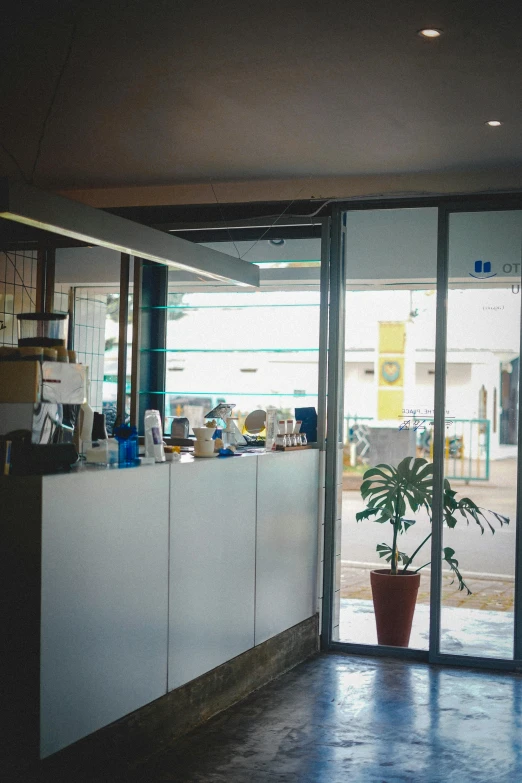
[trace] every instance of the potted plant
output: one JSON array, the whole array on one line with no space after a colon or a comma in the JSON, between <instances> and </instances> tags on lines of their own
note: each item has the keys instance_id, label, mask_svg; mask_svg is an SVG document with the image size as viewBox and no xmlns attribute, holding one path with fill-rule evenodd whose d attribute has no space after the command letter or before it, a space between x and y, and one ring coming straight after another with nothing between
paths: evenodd
<instances>
[{"instance_id":1,"label":"potted plant","mask_svg":"<svg viewBox=\"0 0 522 783\"><path fill-rule=\"evenodd\" d=\"M367 502L367 508L356 514L356 521L373 518L378 523L391 525L393 534L391 546L385 543L378 544L376 548L378 555L391 565L389 569L372 571L370 576L379 644L408 647L420 578L420 571L430 565L430 561L415 569L411 567L413 561L433 535L431 531L410 556L399 550L398 541L399 535L405 534L416 523L416 519L406 518L408 510L415 514L424 508L432 523L433 479L433 464L424 459L408 457L401 461L397 467L381 463L365 472L360 490L362 498ZM479 507L469 498L456 499L456 491L452 490L449 481L445 478L443 493L443 518L449 528L455 528L459 518L474 522L479 525L482 535L487 526L494 534L495 529L488 516L492 515L501 525L509 524L509 518L497 513ZM460 573L458 561L452 548L443 547L443 558L458 581L458 589L471 594Z\"/></svg>"}]
</instances>

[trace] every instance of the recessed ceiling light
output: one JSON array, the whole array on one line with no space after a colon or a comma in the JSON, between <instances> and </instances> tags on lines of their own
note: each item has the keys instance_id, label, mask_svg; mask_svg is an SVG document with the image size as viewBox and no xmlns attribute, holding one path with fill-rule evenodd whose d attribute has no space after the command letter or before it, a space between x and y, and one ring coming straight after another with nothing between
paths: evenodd
<instances>
[{"instance_id":1,"label":"recessed ceiling light","mask_svg":"<svg viewBox=\"0 0 522 783\"><path fill-rule=\"evenodd\" d=\"M432 39L440 37L442 33L442 30L434 28L425 28L418 31L419 35L425 38Z\"/></svg>"},{"instance_id":2,"label":"recessed ceiling light","mask_svg":"<svg viewBox=\"0 0 522 783\"><path fill-rule=\"evenodd\" d=\"M485 124L491 127L497 127L502 125L502 122L497 120L489 120L491 121L487 121Z\"/></svg>"}]
</instances>

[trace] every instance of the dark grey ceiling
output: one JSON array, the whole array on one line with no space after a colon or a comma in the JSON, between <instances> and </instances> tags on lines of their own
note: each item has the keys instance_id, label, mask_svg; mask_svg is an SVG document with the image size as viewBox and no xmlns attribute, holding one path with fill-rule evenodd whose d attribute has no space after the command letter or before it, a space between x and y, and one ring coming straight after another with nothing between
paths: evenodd
<instances>
[{"instance_id":1,"label":"dark grey ceiling","mask_svg":"<svg viewBox=\"0 0 522 783\"><path fill-rule=\"evenodd\" d=\"M30 178L45 120L70 41L73 21L78 25L43 138L33 182L48 187L159 184L193 181L413 172L493 167L522 162L522 3L482 0L317 0L241 1L213 0L99 0L42 2L23 0L4 15L0 68L0 140ZM423 26L438 26L446 32L440 40L428 42L415 34ZM0 149L0 174L17 174L14 162ZM498 118L505 123L500 129L487 128L483 122Z\"/></svg>"}]
</instances>

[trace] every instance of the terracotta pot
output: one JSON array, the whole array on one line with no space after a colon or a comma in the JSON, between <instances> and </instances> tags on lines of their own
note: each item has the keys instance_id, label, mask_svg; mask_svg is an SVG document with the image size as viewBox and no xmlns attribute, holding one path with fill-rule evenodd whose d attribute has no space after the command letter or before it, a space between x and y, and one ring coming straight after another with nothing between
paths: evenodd
<instances>
[{"instance_id":1,"label":"terracotta pot","mask_svg":"<svg viewBox=\"0 0 522 783\"><path fill-rule=\"evenodd\" d=\"M420 574L411 572L401 573L394 575L388 569L371 571L370 576L377 630L378 644L402 647L408 647L412 624L420 581Z\"/></svg>"}]
</instances>

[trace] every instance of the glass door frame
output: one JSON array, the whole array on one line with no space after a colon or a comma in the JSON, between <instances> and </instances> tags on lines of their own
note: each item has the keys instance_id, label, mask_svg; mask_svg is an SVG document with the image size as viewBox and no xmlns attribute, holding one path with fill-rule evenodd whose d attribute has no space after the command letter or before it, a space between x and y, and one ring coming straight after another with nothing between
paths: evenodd
<instances>
[{"instance_id":1,"label":"glass door frame","mask_svg":"<svg viewBox=\"0 0 522 783\"><path fill-rule=\"evenodd\" d=\"M514 623L514 659L505 659L442 653L440 648L442 567L442 506L444 471L447 318L449 272L449 217L451 213L522 210L522 194L499 194L455 197L436 197L337 202L332 209L332 226L328 272L329 305L328 332L328 376L325 496L323 592L323 608L321 624L321 646L323 650L370 656L390 657L476 668L516 671L522 671L522 532L520 519L522 507L522 480L517 481ZM434 486L429 650L424 650L342 642L333 639L333 622L336 609L335 600L336 533L342 505L342 468L344 385L345 296L346 288L345 245L349 239L346 235L346 214L351 211L407 208L438 207L437 244L437 306L436 323L433 454ZM518 466L522 466L522 416L518 416ZM519 346L522 355L522 328Z\"/></svg>"}]
</instances>

